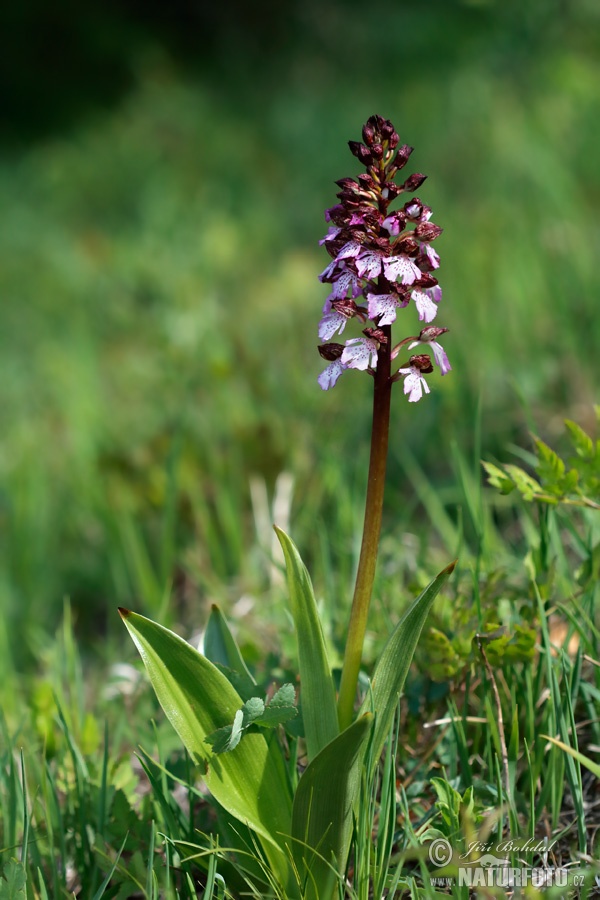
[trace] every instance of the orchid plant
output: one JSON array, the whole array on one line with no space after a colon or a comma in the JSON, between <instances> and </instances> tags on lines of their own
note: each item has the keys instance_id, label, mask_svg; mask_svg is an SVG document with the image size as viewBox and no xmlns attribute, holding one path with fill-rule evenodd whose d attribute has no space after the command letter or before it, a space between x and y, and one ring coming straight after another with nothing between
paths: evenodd
<instances>
[{"instance_id":1,"label":"orchid plant","mask_svg":"<svg viewBox=\"0 0 600 900\"><path fill-rule=\"evenodd\" d=\"M297 636L299 701L293 685L283 685L268 698L253 677L220 610L214 606L208 620L201 652L157 623L123 608L119 611L141 655L161 705L202 774L208 789L217 802L222 836L254 886L259 882L261 895L308 900L325 900L337 894L346 872L361 778L371 779L392 725L407 672L429 608L454 567L454 562L441 572L412 604L392 632L376 664L367 694L358 698L358 679L377 557L383 502L392 387L400 378L411 403L430 391L424 376L434 370L428 353L417 353L392 373L393 363L404 348L429 347L443 376L451 367L438 339L448 329L432 326L442 294L435 273L440 259L431 244L442 230L430 221L431 210L415 197L393 212L389 207L402 192L414 193L426 178L418 173L398 185L394 182L413 150L402 144L391 122L375 115L363 126L363 143L350 141L351 152L366 168L365 174L340 180L339 203L325 213L331 227L322 242L333 259L319 278L331 286L319 327L320 339L327 342L353 319L373 323L363 329L363 336L320 345L319 352L329 363L318 379L323 390L332 387L346 370L359 369L373 376L373 421L363 535L338 696L310 578L291 537L275 527L285 558L290 606ZM391 331L399 312L413 302L425 326L418 334L393 343Z\"/></svg>"}]
</instances>

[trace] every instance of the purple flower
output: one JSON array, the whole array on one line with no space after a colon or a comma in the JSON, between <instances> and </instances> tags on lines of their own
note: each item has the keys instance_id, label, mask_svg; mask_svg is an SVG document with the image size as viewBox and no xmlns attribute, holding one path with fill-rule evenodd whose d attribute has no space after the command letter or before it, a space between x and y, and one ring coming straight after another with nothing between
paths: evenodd
<instances>
[{"instance_id":1,"label":"purple flower","mask_svg":"<svg viewBox=\"0 0 600 900\"><path fill-rule=\"evenodd\" d=\"M396 311L399 306L405 306L407 302L400 299L397 294L379 294L367 293L368 307L368 312L369 318L373 320L378 319L378 326L392 324L396 319Z\"/></svg>"},{"instance_id":2,"label":"purple flower","mask_svg":"<svg viewBox=\"0 0 600 900\"><path fill-rule=\"evenodd\" d=\"M342 333L349 318L331 307L330 302L330 311L326 312L320 321L318 330L319 338L326 341L330 339L337 332Z\"/></svg>"},{"instance_id":3,"label":"purple flower","mask_svg":"<svg viewBox=\"0 0 600 900\"><path fill-rule=\"evenodd\" d=\"M327 390L333 387L346 367L340 359L332 361L318 377L318 383L323 390Z\"/></svg>"},{"instance_id":4,"label":"purple flower","mask_svg":"<svg viewBox=\"0 0 600 900\"><path fill-rule=\"evenodd\" d=\"M443 230L431 220L432 212L415 194L427 177L419 173L408 176L400 185L395 179L413 152L408 145L399 145L399 137L391 122L379 116L371 116L363 129L363 142L349 141L350 151L366 170L354 177L338 179L338 202L324 212L330 229L321 242L332 259L318 278L331 286L319 324L319 338L326 342L345 331L347 320L354 318L373 327L364 327L363 336L347 339L345 344L324 344L318 349L329 365L318 379L323 390L332 387L346 368L358 369L379 376L378 367L387 372L403 346L430 345L432 356L443 375L452 370L447 355L437 339L446 330L429 325L436 317L443 292L432 272L439 267L439 256L430 246ZM405 391L413 403L429 390L423 376L433 370L430 356L412 356L406 366L391 376L392 382L405 375ZM399 312L413 300L420 320L425 324L418 338L408 336L392 345L392 328L402 318ZM392 205L402 193L412 195L393 210Z\"/></svg>"},{"instance_id":5,"label":"purple flower","mask_svg":"<svg viewBox=\"0 0 600 900\"><path fill-rule=\"evenodd\" d=\"M370 366L375 369L377 363L377 354L379 347L378 341L368 337L357 338L346 341L346 345L341 357L341 361L344 367L365 370Z\"/></svg>"},{"instance_id":6,"label":"purple flower","mask_svg":"<svg viewBox=\"0 0 600 900\"><path fill-rule=\"evenodd\" d=\"M404 386L404 393L409 395L409 402L416 402L422 398L424 392L429 394L430 390L421 371L415 366L408 366L410 367L398 369L398 373L405 375Z\"/></svg>"},{"instance_id":7,"label":"purple flower","mask_svg":"<svg viewBox=\"0 0 600 900\"><path fill-rule=\"evenodd\" d=\"M436 317L438 311L437 306L441 299L442 291L438 284L433 287L422 289L414 289L411 293L411 297L415 302L419 315L419 319L429 323Z\"/></svg>"},{"instance_id":8,"label":"purple flower","mask_svg":"<svg viewBox=\"0 0 600 900\"><path fill-rule=\"evenodd\" d=\"M409 344L408 349L410 350L416 346L425 345L430 346L433 352L434 358L441 371L442 376L446 374L452 369L446 353L441 345L436 339L442 334L448 332L448 328L438 328L434 326L429 326L421 331L418 339Z\"/></svg>"}]
</instances>

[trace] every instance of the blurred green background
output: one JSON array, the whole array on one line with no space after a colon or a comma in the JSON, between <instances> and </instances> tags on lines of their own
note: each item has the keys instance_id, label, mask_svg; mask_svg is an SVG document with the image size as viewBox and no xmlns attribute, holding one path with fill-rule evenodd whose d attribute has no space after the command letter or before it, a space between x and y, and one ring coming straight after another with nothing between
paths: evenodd
<instances>
[{"instance_id":1,"label":"blurred green background","mask_svg":"<svg viewBox=\"0 0 600 900\"><path fill-rule=\"evenodd\" d=\"M268 503L281 473L294 474L290 528L322 592L345 605L359 532L370 428L370 381L351 371L326 395L318 387L317 323L327 290L316 278L329 259L317 242L326 229L322 210L335 202L335 179L359 172L346 146L373 112L393 119L403 141L415 146L410 169L430 175L419 193L445 231L437 243L444 298L438 321L451 329L446 344L454 369L448 378L431 377L432 394L413 408L398 391L394 404L385 533L398 539L384 557L394 572L403 566L396 558L442 542L461 502L456 490L456 459L468 460L477 479L479 455L505 455L510 441L526 442L529 426L551 441L567 416L590 428L597 381L599 254L600 6L593 0L449 0L377 2L206 4L189 0L48 5L37 0L3 7L3 124L0 166L0 358L2 370L0 416L0 593L3 658L27 667L61 617L64 596L70 597L83 647L121 630L116 605L198 624L214 599L230 608L243 594L266 598L273 575L268 559ZM440 514L421 507L423 476L439 501ZM419 330L414 312L406 310L404 334Z\"/></svg>"}]
</instances>

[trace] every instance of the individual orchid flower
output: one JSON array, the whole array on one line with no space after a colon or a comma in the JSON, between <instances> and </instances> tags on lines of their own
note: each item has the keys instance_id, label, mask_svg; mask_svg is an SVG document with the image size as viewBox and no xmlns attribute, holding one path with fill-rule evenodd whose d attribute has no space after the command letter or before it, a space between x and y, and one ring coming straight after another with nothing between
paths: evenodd
<instances>
[{"instance_id":1,"label":"individual orchid flower","mask_svg":"<svg viewBox=\"0 0 600 900\"><path fill-rule=\"evenodd\" d=\"M368 337L349 339L342 354L341 361L345 367L354 369L365 370L370 367L374 369L377 365L377 356L379 348L379 343L375 339Z\"/></svg>"},{"instance_id":2,"label":"individual orchid flower","mask_svg":"<svg viewBox=\"0 0 600 900\"><path fill-rule=\"evenodd\" d=\"M409 402L417 402L422 398L423 392L430 393L430 389L424 377L424 373L433 371L433 367L429 356L425 354L411 357L407 366L399 369L394 377L395 379L400 375L405 375L403 392L408 395Z\"/></svg>"},{"instance_id":3,"label":"individual orchid flower","mask_svg":"<svg viewBox=\"0 0 600 900\"><path fill-rule=\"evenodd\" d=\"M368 293L367 296L369 318L377 321L379 327L391 324L396 320L397 308L407 306L408 300L401 298L397 293L381 294Z\"/></svg>"},{"instance_id":4,"label":"individual orchid flower","mask_svg":"<svg viewBox=\"0 0 600 900\"><path fill-rule=\"evenodd\" d=\"M450 364L446 353L437 339L441 334L447 333L449 329L445 327L441 328L433 326L428 326L422 330L418 338L408 345L408 349L410 350L419 345L426 345L430 346L434 356L435 361L440 368L442 376L450 372L452 368Z\"/></svg>"},{"instance_id":5,"label":"individual orchid flower","mask_svg":"<svg viewBox=\"0 0 600 900\"><path fill-rule=\"evenodd\" d=\"M411 297L414 301L418 311L420 320L429 323L436 317L438 310L438 305L442 296L442 291L438 284L430 288L412 290Z\"/></svg>"},{"instance_id":6,"label":"individual orchid flower","mask_svg":"<svg viewBox=\"0 0 600 900\"><path fill-rule=\"evenodd\" d=\"M331 362L326 368L318 377L318 383L323 390L327 390L334 386L346 367L341 359L344 348L343 344L329 343L318 347L321 357Z\"/></svg>"}]
</instances>

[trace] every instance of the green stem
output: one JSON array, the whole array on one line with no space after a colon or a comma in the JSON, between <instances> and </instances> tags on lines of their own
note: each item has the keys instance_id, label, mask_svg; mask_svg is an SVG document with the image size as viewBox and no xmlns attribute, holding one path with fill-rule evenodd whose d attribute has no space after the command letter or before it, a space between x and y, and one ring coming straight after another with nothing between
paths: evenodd
<instances>
[{"instance_id":1,"label":"green stem","mask_svg":"<svg viewBox=\"0 0 600 900\"><path fill-rule=\"evenodd\" d=\"M392 384L391 379L391 325L381 329L386 333L387 343L380 346L374 380L373 415L370 458L364 524L361 548L345 651L338 703L338 718L341 731L347 728L352 721L364 640L377 558L382 515L389 432L390 404Z\"/></svg>"}]
</instances>

